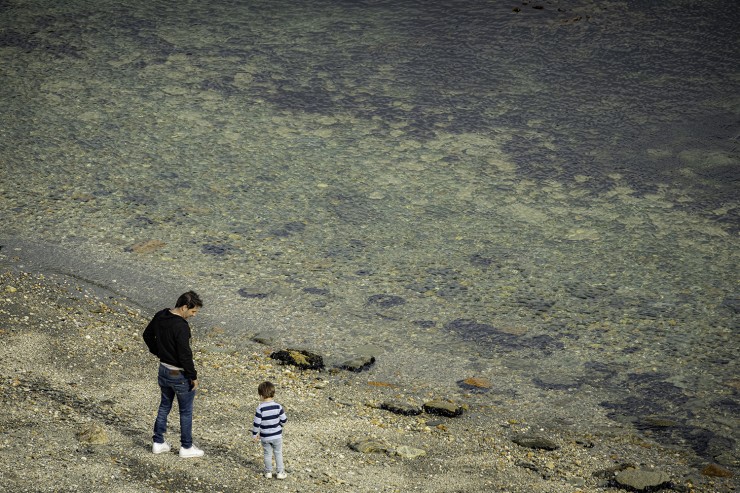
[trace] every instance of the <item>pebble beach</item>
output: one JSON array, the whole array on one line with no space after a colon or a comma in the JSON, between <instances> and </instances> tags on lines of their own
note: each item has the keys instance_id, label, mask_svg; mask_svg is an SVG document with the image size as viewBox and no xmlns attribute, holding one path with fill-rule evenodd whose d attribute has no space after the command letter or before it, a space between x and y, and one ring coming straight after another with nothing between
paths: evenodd
<instances>
[{"instance_id":1,"label":"pebble beach","mask_svg":"<svg viewBox=\"0 0 740 493\"><path fill-rule=\"evenodd\" d=\"M185 491L402 492L614 492L635 490L614 481L619 472L637 470L647 477L647 483L633 483L643 491L723 492L735 490L730 470L695 461L676 448L664 447L617 426L593 426L585 434L564 423L532 422L519 414L483 404L475 392L448 394L391 381L371 381L363 374L337 370L300 370L270 358L272 349L256 342L237 350L215 329L195 332L193 346L202 384L195 403L194 438L207 454L200 459L180 459L176 453L152 455L150 430L157 407L156 362L147 354L140 335L148 319L140 310L107 298L99 298L76 282L4 270L0 279L3 301L0 397L4 411L0 420L0 472L6 492L110 491L123 492ZM268 480L262 476L261 448L250 440L249 428L256 403L256 387L264 378L275 382L290 419L285 432L286 481ZM464 410L456 417L424 413L412 417L383 410L383 403L400 401L420 404L440 399ZM177 444L177 420L170 419L169 441Z\"/></svg>"}]
</instances>

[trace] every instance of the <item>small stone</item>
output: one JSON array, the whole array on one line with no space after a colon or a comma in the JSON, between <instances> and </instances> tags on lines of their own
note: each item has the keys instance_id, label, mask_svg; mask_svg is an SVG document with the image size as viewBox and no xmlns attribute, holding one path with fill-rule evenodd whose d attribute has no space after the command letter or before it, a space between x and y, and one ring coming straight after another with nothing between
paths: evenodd
<instances>
[{"instance_id":1,"label":"small stone","mask_svg":"<svg viewBox=\"0 0 740 493\"><path fill-rule=\"evenodd\" d=\"M369 439L352 442L348 445L351 449L364 454L373 453L383 452L387 453L391 451L391 448L386 443L379 440Z\"/></svg>"},{"instance_id":2,"label":"small stone","mask_svg":"<svg viewBox=\"0 0 740 493\"><path fill-rule=\"evenodd\" d=\"M95 424L86 424L77 432L77 438L82 442L97 445L107 444L109 440L108 436L105 430L102 426Z\"/></svg>"},{"instance_id":3,"label":"small stone","mask_svg":"<svg viewBox=\"0 0 740 493\"><path fill-rule=\"evenodd\" d=\"M425 403L423 406L424 411L430 414L432 414L449 417L457 417L463 415L463 408L459 405L448 401L440 400L435 400Z\"/></svg>"},{"instance_id":4,"label":"small stone","mask_svg":"<svg viewBox=\"0 0 740 493\"><path fill-rule=\"evenodd\" d=\"M13 293L17 292L17 288L16 288L12 286L6 286L5 291L5 292L9 293Z\"/></svg>"},{"instance_id":5,"label":"small stone","mask_svg":"<svg viewBox=\"0 0 740 493\"><path fill-rule=\"evenodd\" d=\"M394 452L398 456L409 459L414 459L421 456L426 455L426 451L422 449L419 449L404 445L397 447Z\"/></svg>"},{"instance_id":6,"label":"small stone","mask_svg":"<svg viewBox=\"0 0 740 493\"><path fill-rule=\"evenodd\" d=\"M556 443L546 438L537 436L525 435L513 438L512 441L518 445L527 448L544 450L551 451L556 450L560 447Z\"/></svg>"}]
</instances>

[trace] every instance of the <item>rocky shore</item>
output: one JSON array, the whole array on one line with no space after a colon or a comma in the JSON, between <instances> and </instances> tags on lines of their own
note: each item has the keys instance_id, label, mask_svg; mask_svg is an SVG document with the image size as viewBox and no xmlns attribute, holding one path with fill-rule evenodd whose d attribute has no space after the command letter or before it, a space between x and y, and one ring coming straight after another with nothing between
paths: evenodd
<instances>
[{"instance_id":1,"label":"rocky shore","mask_svg":"<svg viewBox=\"0 0 740 493\"><path fill-rule=\"evenodd\" d=\"M735 492L736 479L727 467L701 462L618 428L585 434L526 421L503 407L485 405L478 392L496 383L470 376L460 394L446 395L389 381L373 381L363 369L367 360L345 368L303 369L270 356L289 349L272 340L243 341L237 349L223 327L198 327L193 343L202 386L195 403L194 433L196 444L207 452L203 459L180 459L176 453L152 455L150 430L158 403L156 362L143 345L141 334L151 314L144 313L118 299L96 297L73 281L9 269L0 272L0 464L0 490L13 492L82 491L133 492L168 491L213 492L252 491L333 492L607 492L634 491ZM284 451L288 476L286 481L266 480L261 474L261 448L249 440L249 426L257 402L256 387L264 379L272 380L278 388L277 398L288 411ZM169 441L177 446L176 410L170 422Z\"/></svg>"}]
</instances>

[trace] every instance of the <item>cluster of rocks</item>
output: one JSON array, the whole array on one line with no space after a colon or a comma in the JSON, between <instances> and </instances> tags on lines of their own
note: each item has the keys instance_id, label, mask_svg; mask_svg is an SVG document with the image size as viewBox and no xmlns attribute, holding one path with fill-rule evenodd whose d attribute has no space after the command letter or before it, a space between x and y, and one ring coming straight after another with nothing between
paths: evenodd
<instances>
[{"instance_id":1,"label":"cluster of rocks","mask_svg":"<svg viewBox=\"0 0 740 493\"><path fill-rule=\"evenodd\" d=\"M434 415L449 417L458 417L463 414L464 406L449 399L434 399L420 405L408 400L393 400L385 401L377 407L398 414L406 416L414 416L419 415L423 412ZM295 366L303 370L323 370L325 367L322 355L303 349L288 348L272 352L270 357L284 364ZM352 358L337 366L337 369L355 372L359 372L369 369L375 362L375 356L361 355ZM467 385L477 388L487 387L489 383L485 380L472 378L464 381ZM255 341L264 342L266 341L256 336Z\"/></svg>"}]
</instances>

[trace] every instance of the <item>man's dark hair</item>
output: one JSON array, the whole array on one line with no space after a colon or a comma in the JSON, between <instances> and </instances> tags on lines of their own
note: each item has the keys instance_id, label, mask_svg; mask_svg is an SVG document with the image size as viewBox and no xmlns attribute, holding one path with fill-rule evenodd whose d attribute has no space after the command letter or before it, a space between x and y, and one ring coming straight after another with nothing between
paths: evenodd
<instances>
[{"instance_id":1,"label":"man's dark hair","mask_svg":"<svg viewBox=\"0 0 740 493\"><path fill-rule=\"evenodd\" d=\"M182 306L187 306L188 309L192 309L196 307L202 307L203 303L201 299L198 294L193 291L189 291L179 296L175 308L178 308Z\"/></svg>"},{"instance_id":2,"label":"man's dark hair","mask_svg":"<svg viewBox=\"0 0 740 493\"><path fill-rule=\"evenodd\" d=\"M270 398L274 397L275 393L275 385L268 381L266 381L261 383L258 387L258 392L261 398Z\"/></svg>"}]
</instances>

